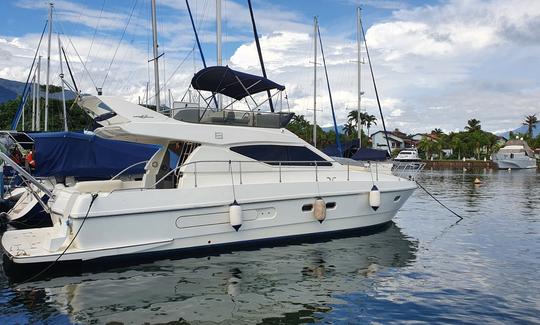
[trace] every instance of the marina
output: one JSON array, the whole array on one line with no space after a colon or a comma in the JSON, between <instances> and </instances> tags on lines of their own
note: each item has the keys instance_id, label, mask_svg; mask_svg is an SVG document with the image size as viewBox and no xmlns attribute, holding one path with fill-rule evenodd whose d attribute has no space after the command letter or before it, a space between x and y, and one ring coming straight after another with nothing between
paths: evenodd
<instances>
[{"instance_id":1,"label":"marina","mask_svg":"<svg viewBox=\"0 0 540 325\"><path fill-rule=\"evenodd\" d=\"M0 275L0 322L5 323L106 323L111 322L138 323L142 318L151 323L177 322L246 323L305 323L374 322L389 323L415 321L430 323L536 323L540 289L536 271L540 267L537 246L540 234L538 219L540 199L537 189L540 175L534 170L494 172L425 171L419 181L447 204L457 208L464 219L456 224L457 219L420 191L416 191L388 226L372 234L234 252L184 259L165 259L150 263L120 267L101 272L52 278L20 284L10 284L4 275ZM482 178L483 184L479 186L472 184L475 178Z\"/></svg>"},{"instance_id":2,"label":"marina","mask_svg":"<svg viewBox=\"0 0 540 325\"><path fill-rule=\"evenodd\" d=\"M0 20L7 36L0 39L0 105L0 324L296 324L425 323L429 324L534 323L539 322L540 216L540 130L537 76L529 61L505 48L536 51L525 39L536 32L528 20L540 17L540 5L531 3L525 12L517 6L511 14L490 2L472 1L462 5L450 0L435 5L425 1L346 3L303 3L206 0L89 2L74 0L37 4L23 0L3 5L12 16ZM504 47L509 69L504 80L488 71Z\"/></svg>"}]
</instances>

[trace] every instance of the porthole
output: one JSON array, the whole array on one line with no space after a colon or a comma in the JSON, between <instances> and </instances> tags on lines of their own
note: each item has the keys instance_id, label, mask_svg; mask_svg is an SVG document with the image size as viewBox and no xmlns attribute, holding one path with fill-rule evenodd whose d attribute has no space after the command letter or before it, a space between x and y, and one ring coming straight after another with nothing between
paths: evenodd
<instances>
[{"instance_id":1,"label":"porthole","mask_svg":"<svg viewBox=\"0 0 540 325\"><path fill-rule=\"evenodd\" d=\"M401 195L400 197L399 195L395 197L393 201L396 202L400 201L401 197Z\"/></svg>"},{"instance_id":2,"label":"porthole","mask_svg":"<svg viewBox=\"0 0 540 325\"><path fill-rule=\"evenodd\" d=\"M326 208L329 209L334 209L336 206L336 202L329 202L327 203L326 204Z\"/></svg>"},{"instance_id":3,"label":"porthole","mask_svg":"<svg viewBox=\"0 0 540 325\"><path fill-rule=\"evenodd\" d=\"M306 204L302 206L302 211L305 212L312 211L313 207L313 205L311 204Z\"/></svg>"}]
</instances>

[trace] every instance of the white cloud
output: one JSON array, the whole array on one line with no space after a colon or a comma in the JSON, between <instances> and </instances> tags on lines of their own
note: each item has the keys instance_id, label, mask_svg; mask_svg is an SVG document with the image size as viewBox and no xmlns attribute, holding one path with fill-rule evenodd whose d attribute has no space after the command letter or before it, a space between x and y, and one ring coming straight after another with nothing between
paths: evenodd
<instances>
[{"instance_id":1,"label":"white cloud","mask_svg":"<svg viewBox=\"0 0 540 325\"><path fill-rule=\"evenodd\" d=\"M524 114L540 113L540 65L536 64L540 53L540 2L533 0L490 0L486 1L450 0L420 7L405 7L397 1L369 2L367 8L377 5L395 9L392 15L367 27L367 38L380 97L388 128L398 127L409 133L424 132L439 127L446 131L461 129L471 117L480 119L485 130L509 129L520 125ZM291 110L311 118L313 104L313 46L310 14L294 12L271 4L256 2L255 13L261 38L261 44L269 78L286 85ZM321 20L321 29L338 123L346 122L348 111L356 108L356 43L351 30L341 31ZM137 36L135 30L123 43L109 77L106 93L117 94L134 100L145 94L148 71L146 37ZM259 62L251 33L249 14L245 5L232 1L224 1L224 26L227 42L242 42L226 62L237 69L260 74ZM167 74L177 66L194 44L183 1L163 0L158 2L165 19L160 20L163 47L179 52L166 54ZM26 35L20 37L0 36L0 77L21 80L25 79L39 35ZM102 81L119 36L104 34L99 35L87 65L97 80ZM215 42L213 20L214 2L210 1L204 6L194 0L192 7L204 43ZM88 18L75 23L94 28L99 12L79 4L61 0L56 2L58 11L64 12L64 21L86 13ZM318 119L323 126L332 122L323 69L319 66L317 85ZM181 96L194 71L190 58L169 83L175 97ZM378 116L377 104L366 63L363 68L362 82L365 93L362 102L368 113ZM103 28L119 32L126 23L128 8L123 11L107 11L103 16ZM71 37L84 58L90 46L91 32ZM138 9L132 23L146 36L148 24L146 12ZM352 9L349 16L339 18L354 25L355 14ZM20 6L32 7L39 6L33 1L19 1ZM93 88L86 77L83 87L88 91ZM74 63L78 76L82 77L80 64ZM70 48L71 62L78 61Z\"/></svg>"}]
</instances>

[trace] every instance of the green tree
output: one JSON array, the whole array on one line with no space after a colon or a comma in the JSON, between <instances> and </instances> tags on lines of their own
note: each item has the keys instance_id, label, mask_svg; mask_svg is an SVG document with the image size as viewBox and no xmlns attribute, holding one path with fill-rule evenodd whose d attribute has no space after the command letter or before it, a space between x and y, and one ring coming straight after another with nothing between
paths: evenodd
<instances>
[{"instance_id":1,"label":"green tree","mask_svg":"<svg viewBox=\"0 0 540 325\"><path fill-rule=\"evenodd\" d=\"M369 138L370 134L370 130L371 126L376 125L377 125L377 118L373 115L369 115L369 114L365 116L365 122L367 129L367 135Z\"/></svg>"},{"instance_id":2,"label":"green tree","mask_svg":"<svg viewBox=\"0 0 540 325\"><path fill-rule=\"evenodd\" d=\"M355 132L355 127L350 121L346 123L343 128L343 131L346 136L350 137L354 136Z\"/></svg>"},{"instance_id":3,"label":"green tree","mask_svg":"<svg viewBox=\"0 0 540 325\"><path fill-rule=\"evenodd\" d=\"M470 132L480 131L481 129L480 121L474 118L469 120L468 119L467 126L465 126L465 131L466 129L469 133Z\"/></svg>"},{"instance_id":4,"label":"green tree","mask_svg":"<svg viewBox=\"0 0 540 325\"><path fill-rule=\"evenodd\" d=\"M433 141L429 138L424 136L419 142L418 145L418 149L420 150L420 154L422 154L423 155L425 159L430 159L432 154L433 146Z\"/></svg>"},{"instance_id":5,"label":"green tree","mask_svg":"<svg viewBox=\"0 0 540 325\"><path fill-rule=\"evenodd\" d=\"M524 120L523 125L526 125L528 129L527 134L528 132L529 137L532 139L533 128L536 128L536 124L538 123L538 118L537 120L536 114L532 114L534 115L529 115L525 117L525 122Z\"/></svg>"}]
</instances>

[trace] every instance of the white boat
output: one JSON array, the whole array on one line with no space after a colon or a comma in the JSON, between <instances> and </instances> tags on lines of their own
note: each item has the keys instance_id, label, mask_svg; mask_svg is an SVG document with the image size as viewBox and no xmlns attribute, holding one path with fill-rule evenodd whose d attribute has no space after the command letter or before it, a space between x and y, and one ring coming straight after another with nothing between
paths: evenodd
<instances>
[{"instance_id":1,"label":"white boat","mask_svg":"<svg viewBox=\"0 0 540 325\"><path fill-rule=\"evenodd\" d=\"M307 235L318 236L329 233L377 225L389 222L416 188L415 182L390 175L354 170L335 161L284 128L291 114L225 110L214 112L207 108L179 110L174 119L135 104L111 97L84 96L78 104L98 118L103 127L94 130L98 136L144 143L161 144L162 148L147 162L142 180L119 180L77 182L72 188L58 183L50 193L49 206L53 223L52 227L21 230L9 230L2 236L2 247L9 260L16 264L29 264L56 261L85 261L131 255L213 247ZM283 87L273 83L266 88L255 79L252 84L242 84L243 90L251 89L253 93ZM172 160L176 166L169 167Z\"/></svg>"},{"instance_id":2,"label":"white boat","mask_svg":"<svg viewBox=\"0 0 540 325\"><path fill-rule=\"evenodd\" d=\"M537 167L537 163L534 157L534 152L530 148L526 142L522 140L509 140L504 147L500 149L497 153L492 156L492 161L497 165L498 169L529 169Z\"/></svg>"},{"instance_id":3,"label":"white boat","mask_svg":"<svg viewBox=\"0 0 540 325\"><path fill-rule=\"evenodd\" d=\"M420 162L421 160L418 154L418 151L414 148L408 148L410 149L405 149L399 152L397 156L394 160L398 162Z\"/></svg>"}]
</instances>

